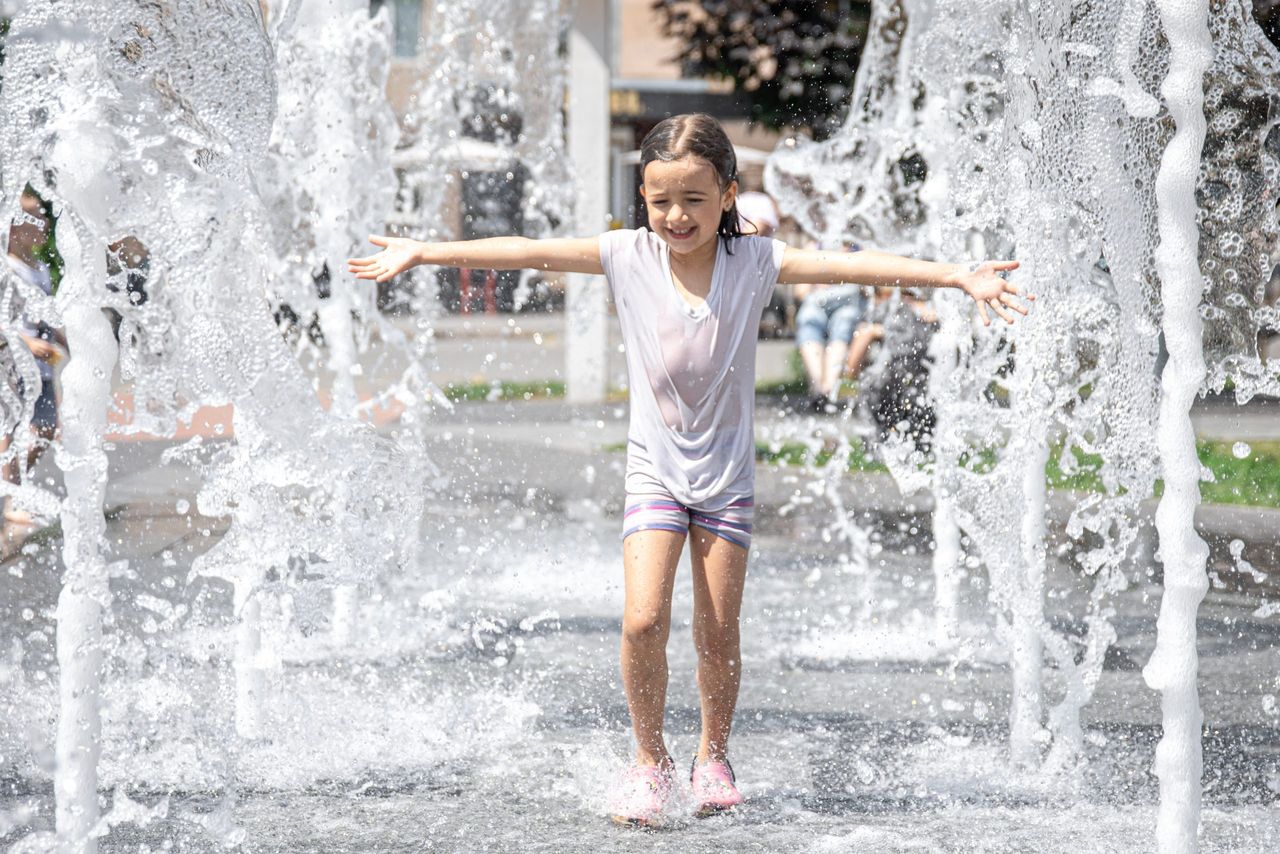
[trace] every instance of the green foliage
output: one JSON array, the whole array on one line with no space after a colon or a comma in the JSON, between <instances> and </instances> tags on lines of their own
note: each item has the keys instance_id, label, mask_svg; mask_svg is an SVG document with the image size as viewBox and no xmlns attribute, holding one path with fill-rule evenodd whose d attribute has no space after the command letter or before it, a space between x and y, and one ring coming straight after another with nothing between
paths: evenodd
<instances>
[{"instance_id":1,"label":"green foliage","mask_svg":"<svg viewBox=\"0 0 1280 854\"><path fill-rule=\"evenodd\" d=\"M836 129L848 108L856 69L867 35L870 7L868 0L654 0L653 7L661 18L664 33L677 39L682 49L678 57L686 76L728 78L751 105L752 118L771 128L808 127L818 139Z\"/></svg>"},{"instance_id":2,"label":"green foliage","mask_svg":"<svg viewBox=\"0 0 1280 854\"><path fill-rule=\"evenodd\" d=\"M26 190L40 199L41 208L48 223L48 227L45 242L33 248L33 253L36 258L47 266L52 283L52 292L56 294L63 276L64 262L57 247L56 240L57 219L54 215L52 204L36 193L29 185Z\"/></svg>"},{"instance_id":3,"label":"green foliage","mask_svg":"<svg viewBox=\"0 0 1280 854\"><path fill-rule=\"evenodd\" d=\"M819 139L836 129L849 104L856 68L867 37L870 9L869 0L651 0L666 34L675 37L680 45L679 59L686 76L728 78L751 105L753 118L771 128L806 127ZM1255 19L1271 41L1280 47L1280 0L1252 0Z\"/></svg>"}]
</instances>

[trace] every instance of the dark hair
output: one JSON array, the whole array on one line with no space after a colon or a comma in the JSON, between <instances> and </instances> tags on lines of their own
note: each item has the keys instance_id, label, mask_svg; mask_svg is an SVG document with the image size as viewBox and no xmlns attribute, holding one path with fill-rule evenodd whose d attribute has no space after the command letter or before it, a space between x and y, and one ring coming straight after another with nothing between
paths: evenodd
<instances>
[{"instance_id":1,"label":"dark hair","mask_svg":"<svg viewBox=\"0 0 1280 854\"><path fill-rule=\"evenodd\" d=\"M647 134L642 143L640 166L642 183L645 167L654 160L673 161L688 157L700 158L710 164L715 171L722 191L738 178L736 156L733 146L721 125L712 116L702 113L675 115L662 121ZM735 201L728 211L723 212L716 233L725 238L742 237L739 215Z\"/></svg>"}]
</instances>

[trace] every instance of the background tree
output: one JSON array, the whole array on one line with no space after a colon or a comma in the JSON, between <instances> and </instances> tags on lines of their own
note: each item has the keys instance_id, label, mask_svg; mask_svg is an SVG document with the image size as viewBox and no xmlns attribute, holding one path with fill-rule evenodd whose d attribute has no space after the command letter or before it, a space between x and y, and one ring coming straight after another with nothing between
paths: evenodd
<instances>
[{"instance_id":1,"label":"background tree","mask_svg":"<svg viewBox=\"0 0 1280 854\"><path fill-rule=\"evenodd\" d=\"M664 33L679 40L679 58L685 77L728 78L751 105L753 118L770 128L807 127L815 137L824 137L837 129L847 111L854 76L866 36L870 10L870 0L680 0L654 0L653 7L660 16ZM1253 0L1255 18L1271 41L1280 47L1280 0Z\"/></svg>"},{"instance_id":2,"label":"background tree","mask_svg":"<svg viewBox=\"0 0 1280 854\"><path fill-rule=\"evenodd\" d=\"M652 7L660 16L664 33L677 39L681 47L678 55L685 77L728 78L751 105L753 119L771 128L806 127L817 137L826 136L840 125L849 104L855 70L866 38L870 3L862 0L655 0Z\"/></svg>"}]
</instances>

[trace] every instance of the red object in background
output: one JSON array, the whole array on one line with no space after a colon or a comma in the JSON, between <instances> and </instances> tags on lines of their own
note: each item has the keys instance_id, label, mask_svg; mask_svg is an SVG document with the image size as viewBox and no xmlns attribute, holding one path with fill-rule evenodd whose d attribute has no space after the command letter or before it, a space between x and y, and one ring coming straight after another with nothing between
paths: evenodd
<instances>
[{"instance_id":1,"label":"red object in background","mask_svg":"<svg viewBox=\"0 0 1280 854\"><path fill-rule=\"evenodd\" d=\"M459 310L461 314L471 314L472 277L473 270L466 268L459 268ZM484 314L497 314L496 296L497 274L495 270L485 270L484 275L483 293L484 305Z\"/></svg>"}]
</instances>

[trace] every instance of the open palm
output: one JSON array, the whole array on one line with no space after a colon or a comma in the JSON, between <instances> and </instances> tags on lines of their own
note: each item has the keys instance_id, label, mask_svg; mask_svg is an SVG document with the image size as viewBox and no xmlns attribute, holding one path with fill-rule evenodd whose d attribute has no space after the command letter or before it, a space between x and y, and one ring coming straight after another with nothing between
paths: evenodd
<instances>
[{"instance_id":1,"label":"open palm","mask_svg":"<svg viewBox=\"0 0 1280 854\"><path fill-rule=\"evenodd\" d=\"M1018 269L1018 261L986 261L975 265L960 278L961 288L975 301L984 326L991 324L988 309L1009 324L1014 322L1013 312L1023 315L1029 313L1025 301L1034 301L1034 295L1024 293L1022 289L1001 277L998 273Z\"/></svg>"},{"instance_id":2,"label":"open palm","mask_svg":"<svg viewBox=\"0 0 1280 854\"><path fill-rule=\"evenodd\" d=\"M372 256L348 259L349 272L353 273L358 279L370 279L383 283L420 262L417 253L418 242L411 239L395 237L373 235L368 239L375 245L384 248Z\"/></svg>"}]
</instances>

